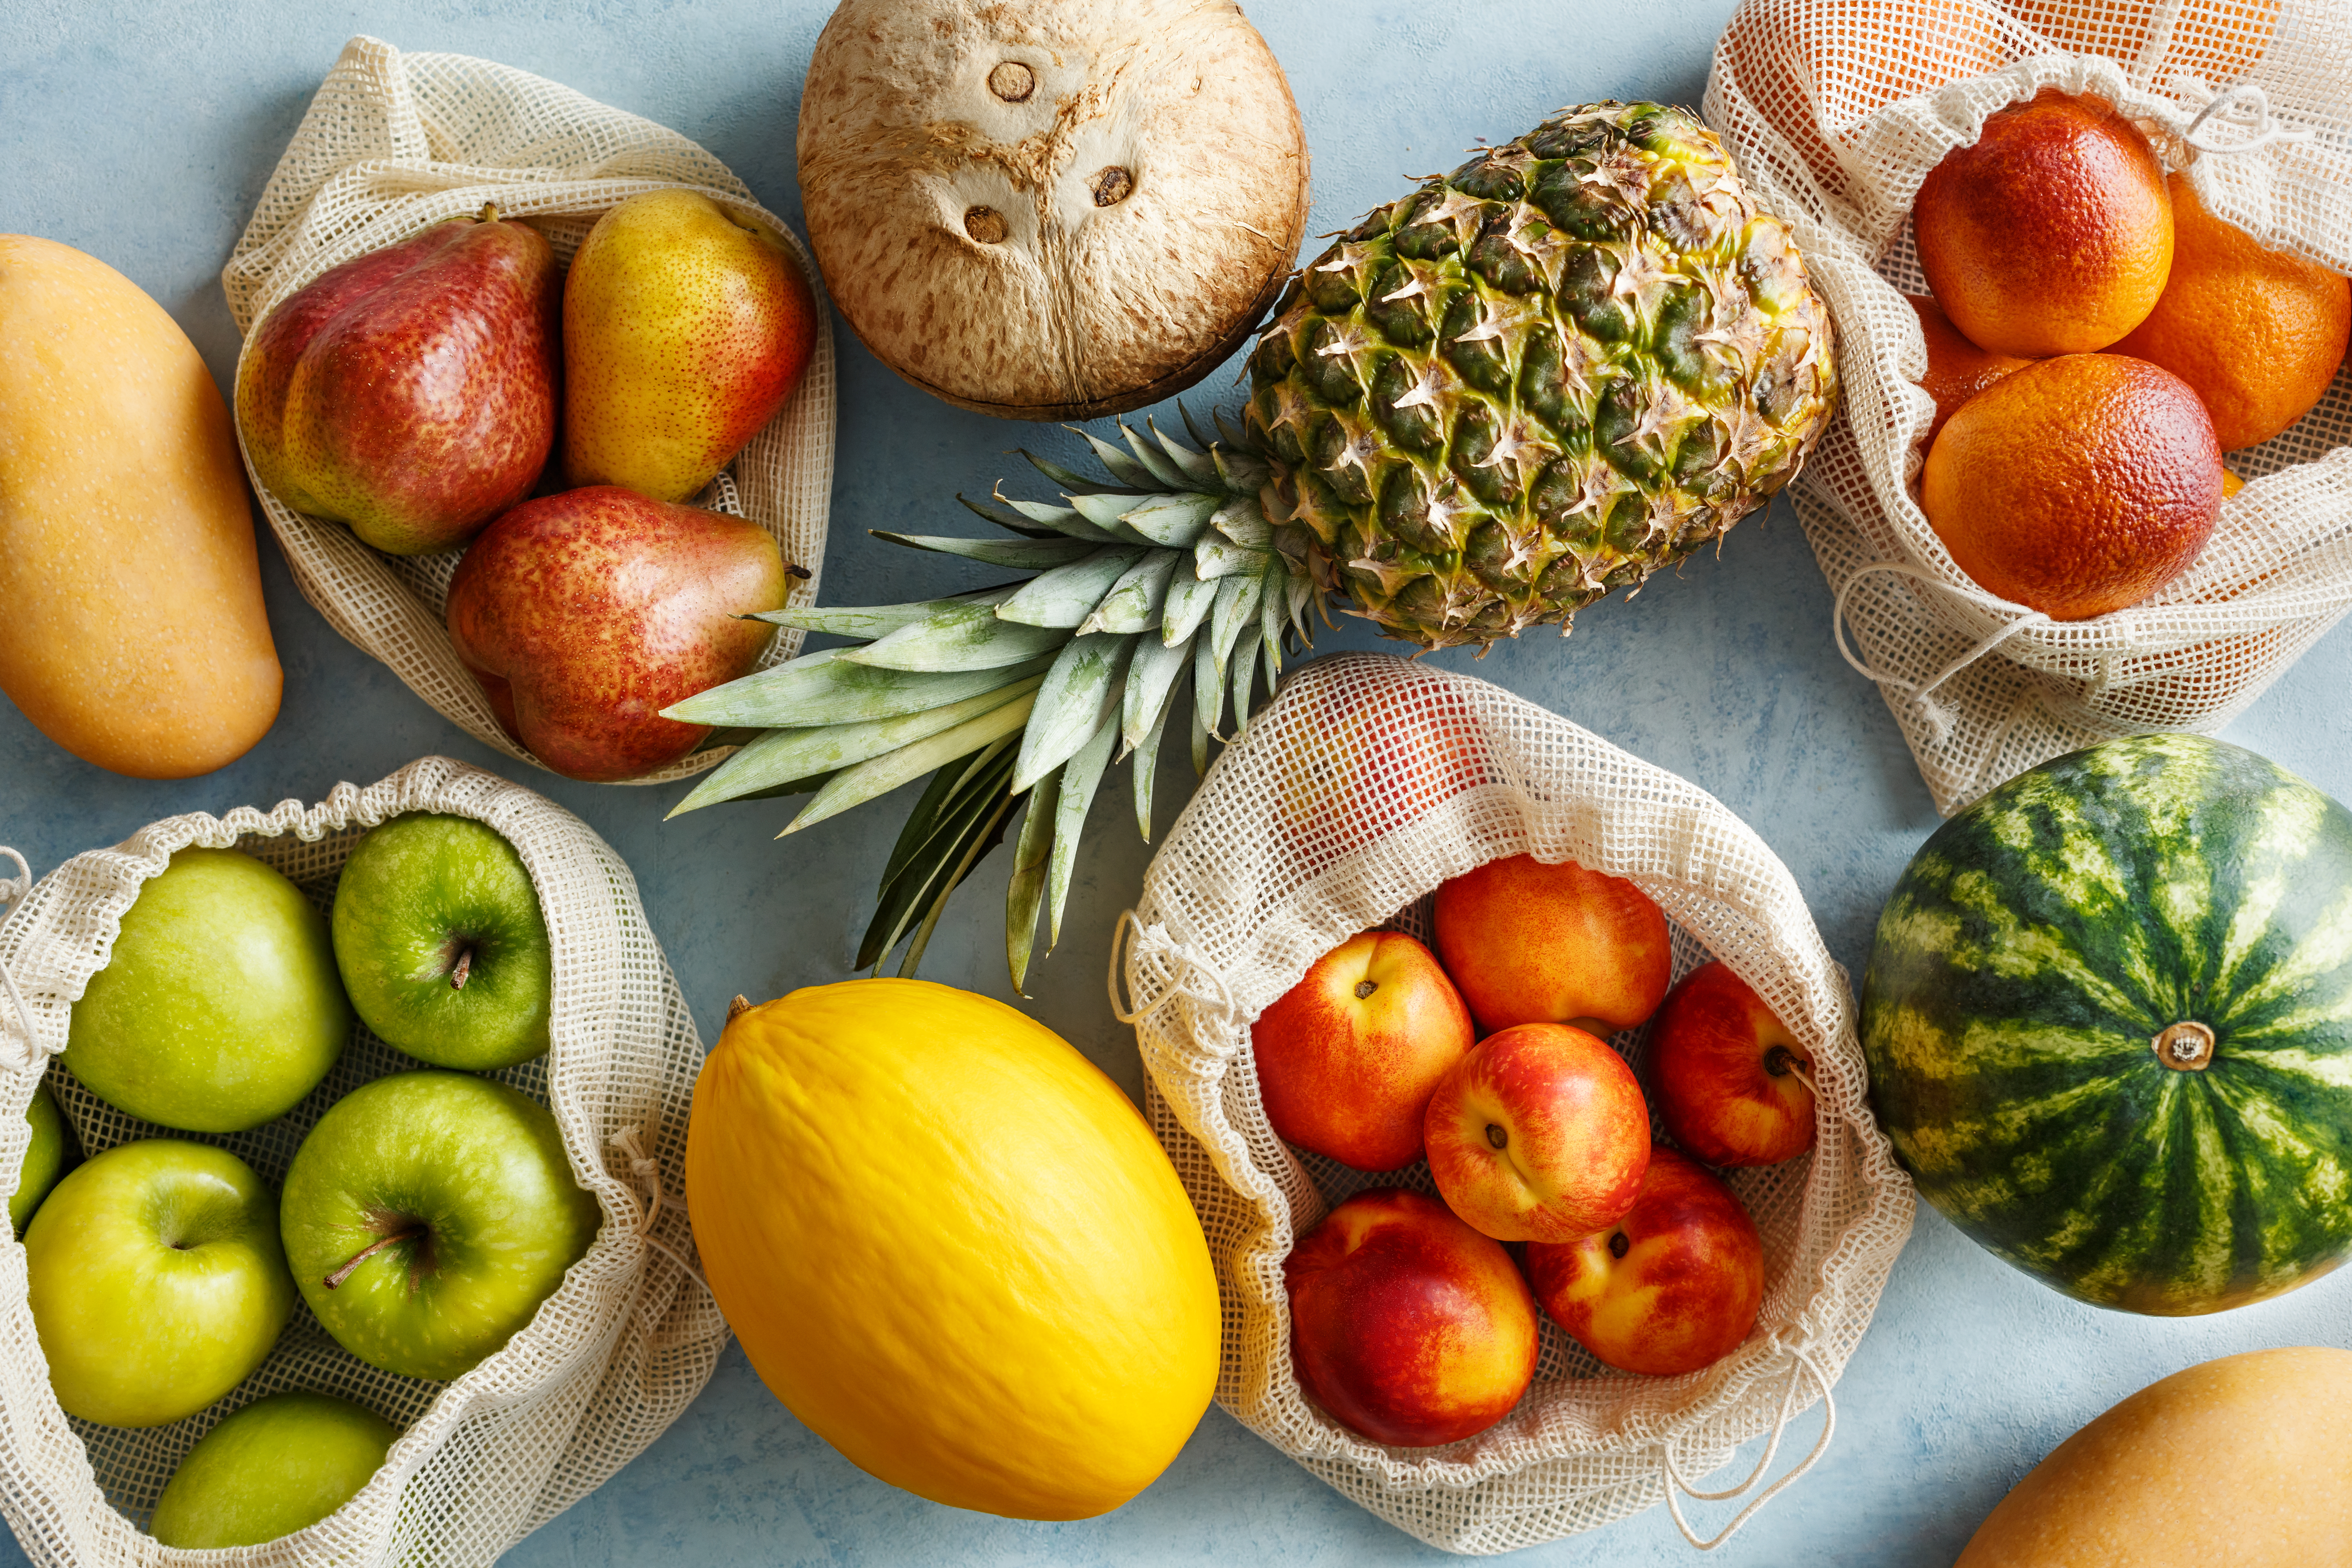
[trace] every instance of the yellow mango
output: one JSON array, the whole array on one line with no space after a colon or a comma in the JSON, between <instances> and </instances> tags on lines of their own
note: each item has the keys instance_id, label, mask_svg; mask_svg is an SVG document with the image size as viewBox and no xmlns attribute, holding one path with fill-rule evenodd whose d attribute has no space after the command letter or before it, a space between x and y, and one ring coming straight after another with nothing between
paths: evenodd
<instances>
[{"instance_id":1,"label":"yellow mango","mask_svg":"<svg viewBox=\"0 0 2352 1568\"><path fill-rule=\"evenodd\" d=\"M196 350L167 312L122 275L86 254L42 238L0 234L0 688L38 729L75 756L131 777L169 778L207 773L243 754L268 731L278 711L283 678L265 614L251 510L226 405Z\"/></svg>"},{"instance_id":2,"label":"yellow mango","mask_svg":"<svg viewBox=\"0 0 2352 1568\"><path fill-rule=\"evenodd\" d=\"M2352 1447L2352 1351L2307 1347L2246 1352L2195 1365L2140 1390L2083 1427L2026 1475L1985 1521L1958 1560L1959 1568L2298 1568L2352 1563L2352 1470L2343 1458Z\"/></svg>"}]
</instances>

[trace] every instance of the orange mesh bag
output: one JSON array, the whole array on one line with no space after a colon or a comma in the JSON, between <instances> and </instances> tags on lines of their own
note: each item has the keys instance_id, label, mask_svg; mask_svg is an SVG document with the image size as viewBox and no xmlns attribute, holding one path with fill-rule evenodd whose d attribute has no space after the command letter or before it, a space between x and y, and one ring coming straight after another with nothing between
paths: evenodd
<instances>
[{"instance_id":1,"label":"orange mesh bag","mask_svg":"<svg viewBox=\"0 0 2352 1568\"><path fill-rule=\"evenodd\" d=\"M1795 1415L1823 1403L1862 1336L1912 1224L1914 1192L1870 1114L1847 978L1829 958L1790 875L1754 832L1697 788L1488 683L1384 657L1357 655L1310 663L1218 761L1150 866L1129 937L1115 945L1148 1078L1147 1112L1194 1201L1218 1268L1226 1319L1218 1401L1250 1428L1352 1500L1423 1541L1455 1552L1505 1552L1591 1529L1665 1500L1694 1545L1719 1543L1824 1451L1835 1426L1832 1409L1807 1457L1756 1496L1709 1542L1685 1516L1683 1498L1731 1499L1760 1485ZM1727 1176L1763 1237L1767 1290L1756 1326L1739 1349L1697 1373L1654 1378L1608 1370L1547 1320L1534 1384L1515 1411L1484 1433L1438 1448L1383 1447L1345 1428L1306 1397L1292 1367L1283 1263L1296 1237L1355 1191L1399 1184L1433 1193L1425 1161L1402 1173L1362 1173L1281 1142L1260 1102L1251 1026L1323 953L1360 931L1387 924L1429 939L1430 896L1440 884L1490 860L1524 853L1630 879L1662 906L1671 923L1675 979L1713 957L1725 961L1754 987L1811 1053L1817 1089L1817 1147L1796 1160ZM1727 1464L1736 1445L1768 1433L1773 1441L1745 1484L1709 1493L1691 1484ZM1646 1025L1612 1042L1638 1068Z\"/></svg>"},{"instance_id":2,"label":"orange mesh bag","mask_svg":"<svg viewBox=\"0 0 2352 1568\"><path fill-rule=\"evenodd\" d=\"M2352 605L2352 372L2340 372L2315 408L2273 440L2231 454L2229 466L2251 482L2226 501L2210 542L2189 570L2142 604L2084 621L2059 622L1985 592L1958 569L1918 507L1914 488L1934 406L1920 388L1926 342L1904 295L1928 292L1911 243L1909 210L1924 177L1950 150L1975 142L1988 116L2047 87L2103 96L2147 132L2167 167L2185 171L2205 208L2264 242L2339 272L2352 272L2352 10L2329 0L1745 0L1717 44L1704 107L1760 201L1787 220L1841 328L1842 407L1791 495L1838 604L1833 632L1849 659L1881 686L1940 810L1948 813L2038 762L2114 736L2158 731L2215 731L2231 721Z\"/></svg>"},{"instance_id":3,"label":"orange mesh bag","mask_svg":"<svg viewBox=\"0 0 2352 1568\"><path fill-rule=\"evenodd\" d=\"M684 1195L684 1136L702 1050L691 1016L644 916L629 868L585 823L531 791L462 763L428 756L366 789L340 784L323 804L178 816L152 825L116 847L78 855L33 885L0 883L13 905L0 937L0 1178L12 1190L30 1139L25 1111L51 1057L66 1047L72 1005L108 959L124 913L175 850L192 845L240 849L287 875L326 913L343 862L370 826L408 811L451 813L485 822L514 844L538 891L552 946L551 1048L543 1058L491 1075L549 1105L576 1177L604 1213L596 1240L525 1327L470 1372L446 1384L383 1373L343 1351L300 1302L264 1365L211 1408L168 1426L131 1430L68 1417L54 1394L28 1302L26 1251L12 1235L0 1242L0 1508L29 1558L51 1568L135 1563L153 1568L234 1560L263 1568L332 1563L359 1568L480 1568L617 1471L670 1425L708 1382L729 1330L696 1276ZM187 1450L226 1415L261 1396L293 1388L352 1398L404 1429L373 1479L335 1514L299 1532L233 1553L165 1549L140 1528ZM241 1134L175 1132L136 1121L92 1096L61 1070L47 1076L85 1154L153 1135L215 1144L235 1152L276 1189L308 1131L337 1100L368 1079L420 1066L358 1026L329 1078L289 1115Z\"/></svg>"},{"instance_id":4,"label":"orange mesh bag","mask_svg":"<svg viewBox=\"0 0 2352 1568\"><path fill-rule=\"evenodd\" d=\"M793 397L694 503L756 521L776 537L785 561L802 569L787 604L814 604L825 539L835 420L835 365L822 279L797 237L712 154L674 132L513 68L464 56L404 52L365 36L350 41L312 100L222 274L233 317L245 338L279 301L332 267L489 204L540 228L565 266L600 214L630 196L667 187L697 191L780 237L813 291L818 317L812 358ZM413 557L384 555L362 543L346 526L293 511L255 477L256 490L303 595L342 637L390 667L426 702L488 747L541 766L499 723L479 686L458 659L444 625L446 589L463 551ZM703 771L731 752L717 746L692 754L634 783L663 783ZM782 662L799 649L802 632L778 631L762 664Z\"/></svg>"}]
</instances>

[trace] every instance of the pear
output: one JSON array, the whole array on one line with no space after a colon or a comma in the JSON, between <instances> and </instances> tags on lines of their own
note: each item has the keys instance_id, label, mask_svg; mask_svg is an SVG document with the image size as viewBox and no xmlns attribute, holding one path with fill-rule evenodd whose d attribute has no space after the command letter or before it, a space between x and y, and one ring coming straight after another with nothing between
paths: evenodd
<instances>
[{"instance_id":1,"label":"pear","mask_svg":"<svg viewBox=\"0 0 2352 1568\"><path fill-rule=\"evenodd\" d=\"M480 684L502 726L547 766L574 780L616 782L640 777L689 753L710 734L710 727L662 718L660 710L755 669L776 628L751 616L783 607L790 573L772 535L749 520L659 501L622 487L595 485L531 500L499 518L472 542L448 585L446 617L456 652Z\"/></svg>"},{"instance_id":2,"label":"pear","mask_svg":"<svg viewBox=\"0 0 2352 1568\"><path fill-rule=\"evenodd\" d=\"M294 510L349 524L362 542L395 555L430 553L460 545L497 516L530 495L552 450L558 402L561 283L551 246L537 230L485 208L479 217L452 219L331 269L280 302L259 325L239 372L236 405L258 479Z\"/></svg>"},{"instance_id":3,"label":"pear","mask_svg":"<svg viewBox=\"0 0 2352 1568\"><path fill-rule=\"evenodd\" d=\"M573 259L564 290L563 333L566 374L562 467L572 487L620 484L663 501L678 502L695 495L773 417L797 384L814 349L817 318L813 292L778 237L705 196L678 189L633 196L606 212L590 231Z\"/></svg>"}]
</instances>

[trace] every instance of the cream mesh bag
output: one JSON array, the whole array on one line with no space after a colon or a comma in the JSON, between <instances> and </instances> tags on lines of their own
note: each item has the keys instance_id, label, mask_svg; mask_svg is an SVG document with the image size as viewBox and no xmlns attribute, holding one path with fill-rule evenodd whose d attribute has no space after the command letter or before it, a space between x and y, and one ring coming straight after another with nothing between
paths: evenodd
<instances>
[{"instance_id":1,"label":"cream mesh bag","mask_svg":"<svg viewBox=\"0 0 2352 1568\"><path fill-rule=\"evenodd\" d=\"M784 241L814 294L819 317L812 360L792 399L696 503L757 521L777 538L785 561L803 569L787 603L814 604L824 543L835 438L835 365L822 279L797 237L711 154L676 132L515 68L460 55L407 54L364 36L350 41L312 100L222 275L233 318L246 337L278 301L331 268L488 203L544 232L565 265L599 215L629 196L665 187L692 189L757 221ZM459 662L444 626L445 591L463 551L417 557L390 557L361 543L346 526L293 512L255 478L256 490L303 595L341 636L392 668L430 705L488 746L541 766L499 723L478 685ZM714 746L634 783L663 783L702 771L730 753ZM802 632L780 629L764 662L778 663L798 651Z\"/></svg>"},{"instance_id":2,"label":"cream mesh bag","mask_svg":"<svg viewBox=\"0 0 2352 1568\"><path fill-rule=\"evenodd\" d=\"M1861 1338L1912 1222L1913 1191L1865 1106L1866 1083L1845 975L1829 958L1790 873L1756 835L1703 791L1488 683L1381 656L1328 658L1304 668L1215 766L1150 866L1122 963L1150 1089L1147 1110L1200 1212L1220 1277L1226 1324L1218 1400L1243 1423L1354 1500L1422 1540L1454 1552L1494 1553L1553 1541L1668 1500L1679 1529L1699 1545L1680 1498L1735 1498L1759 1483L1792 1416L1823 1401ZM1355 1191L1399 1184L1433 1193L1426 1164L1370 1175L1286 1146L1271 1130L1257 1091L1249 1027L1321 954L1360 931L1387 924L1429 938L1429 896L1443 880L1519 852L1629 878L1661 904L1672 923L1675 978L1717 956L1746 978L1811 1051L1819 1091L1817 1150L1795 1162L1729 1175L1764 1238L1767 1289L1756 1328L1738 1351L1696 1374L1658 1379L1607 1370L1547 1320L1533 1388L1512 1414L1481 1435L1435 1449L1389 1447L1357 1436L1307 1401L1292 1370L1283 1262L1297 1237ZM1744 1486L1706 1493L1690 1485L1727 1463L1735 1446L1768 1432L1773 1444ZM1820 1455L1834 1430L1832 1410L1808 1458L1761 1492L1716 1537L1719 1542ZM1612 1042L1639 1067L1646 1033L1637 1028Z\"/></svg>"},{"instance_id":3,"label":"cream mesh bag","mask_svg":"<svg viewBox=\"0 0 2352 1568\"><path fill-rule=\"evenodd\" d=\"M49 1057L66 1047L71 1005L109 956L122 914L177 847L237 847L286 873L325 911L342 863L368 827L406 811L450 812L488 823L518 848L541 899L553 947L552 1048L545 1058L493 1074L552 1108L577 1179L596 1196L604 1218L594 1243L527 1327L464 1377L443 1384L379 1372L341 1350L301 1302L264 1366L213 1407L173 1425L134 1431L67 1417L53 1395L28 1302L25 1250L13 1237L0 1243L0 1503L27 1555L50 1568L208 1563L229 1554L164 1549L140 1529L183 1456L226 1414L269 1392L308 1388L352 1398L404 1429L380 1471L349 1504L317 1526L235 1555L240 1563L391 1568L478 1568L609 1478L669 1425L707 1383L728 1332L717 1308L687 1268L694 1251L682 1190L684 1142L701 1049L692 1018L643 913L628 867L581 820L529 790L458 762L431 756L364 790L340 784L324 804L179 816L152 825L117 847L76 856L31 889L0 887L17 900L0 938L0 1166L12 1191L30 1135L23 1114ZM48 1076L85 1155L141 1137L166 1136L227 1147L277 1188L305 1133L328 1107L362 1081L422 1066L358 1028L328 1079L289 1116L242 1134L175 1132L136 1122L90 1096L60 1069Z\"/></svg>"},{"instance_id":4,"label":"cream mesh bag","mask_svg":"<svg viewBox=\"0 0 2352 1568\"><path fill-rule=\"evenodd\" d=\"M2248 486L2225 502L2210 542L2189 571L2142 605L2083 622L2060 623L1981 591L1954 564L1913 498L1920 440L1932 418L1921 330L1900 294L1928 292L1912 249L1908 211L1923 178L1951 149L1974 142L1988 115L2047 86L2105 96L2149 131L2168 168L2185 168L2207 207L2267 243L2352 272L2352 6L2326 0L1745 0L1716 48L1704 109L1761 202L1786 219L1841 328L1842 408L1794 488L1793 500L1855 645L1846 656L1882 687L1939 809L1948 813L2032 764L2110 737L2155 731L2220 731L2352 605L2352 373L2340 373L2317 408L2273 441L2228 457Z\"/></svg>"}]
</instances>

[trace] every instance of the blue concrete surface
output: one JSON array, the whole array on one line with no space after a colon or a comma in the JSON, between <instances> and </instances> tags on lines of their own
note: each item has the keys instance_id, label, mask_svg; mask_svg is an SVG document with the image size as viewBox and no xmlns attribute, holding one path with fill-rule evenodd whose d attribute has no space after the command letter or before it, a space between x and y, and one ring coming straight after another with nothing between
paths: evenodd
<instances>
[{"instance_id":1,"label":"blue concrete surface","mask_svg":"<svg viewBox=\"0 0 2352 1568\"><path fill-rule=\"evenodd\" d=\"M243 6L196 0L7 0L0 33L0 227L79 246L128 273L181 321L226 386L237 346L216 274L318 80L351 34L505 60L673 126L717 152L771 208L798 220L792 148L800 80L826 8L820 0L391 0ZM904 802L863 810L776 845L787 802L723 808L662 824L675 793L571 784L487 753L324 626L265 544L268 603L288 676L283 714L257 749L220 774L175 784L122 780L67 757L0 704L0 835L41 870L172 812L322 795L338 780L371 781L424 752L452 753L520 777L583 816L625 856L707 1037L730 997L844 978ZM1499 649L1475 668L1716 793L1789 862L1837 957L1858 973L1882 898L1936 817L1889 714L1830 647L1828 595L1793 519L1780 506L1639 598L1587 611L1570 642L1541 637ZM2352 1279L2329 1279L2279 1301L2200 1321L2145 1321L2079 1308L2003 1268L1927 1211L1838 1393L1838 1433L1827 1458L1718 1555L1733 1564L1943 1565L2008 1485L2067 1432L2131 1390L2190 1363L2258 1345L2352 1342ZM1213 1409L1162 1481L1111 1517L1067 1525L1019 1524L935 1507L865 1477L799 1425L730 1352L707 1393L646 1456L509 1555L515 1565L1274 1563L1287 1567L1434 1562L1443 1556L1363 1513ZM1249 9L1289 73L1314 149L1315 232L1340 226L1479 139L1513 136L1563 102L1615 95L1695 102L1730 0L1404 3L1257 0ZM1069 458L1074 438L950 410L901 384L846 336L827 603L894 602L970 580L953 565L868 539L868 527L961 524L950 496L1017 472L1016 441ZM1139 1094L1134 1046L1103 1002L1108 932L1146 864L1122 784L1105 793L1063 948L1036 972L1034 1011ZM2352 633L2338 627L2230 731L2341 797L2352 796ZM926 960L926 975L1003 996L1001 855L961 897ZM1530 1564L1664 1564L1689 1557L1662 1510L1520 1556ZM1181 800L1190 766L1171 760L1157 796ZM1326 647L1373 647L1360 631Z\"/></svg>"}]
</instances>

